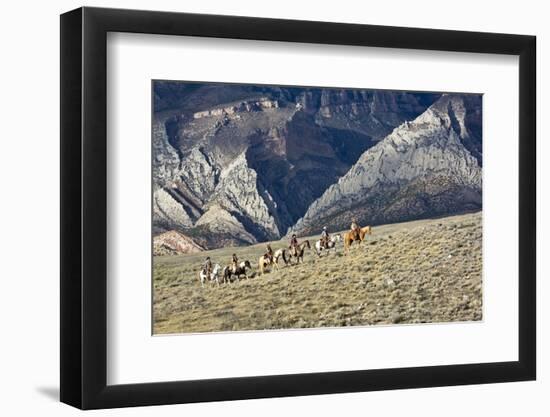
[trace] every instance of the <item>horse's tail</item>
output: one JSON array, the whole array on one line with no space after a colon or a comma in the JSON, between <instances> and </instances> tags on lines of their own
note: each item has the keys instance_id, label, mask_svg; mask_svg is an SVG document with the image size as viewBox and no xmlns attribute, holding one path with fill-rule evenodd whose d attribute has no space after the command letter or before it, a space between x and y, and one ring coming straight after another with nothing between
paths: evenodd
<instances>
[{"instance_id":1,"label":"horse's tail","mask_svg":"<svg viewBox=\"0 0 550 417\"><path fill-rule=\"evenodd\" d=\"M288 262L286 256L286 251L284 248L282 251L282 257L285 264L285 266Z\"/></svg>"},{"instance_id":2,"label":"horse's tail","mask_svg":"<svg viewBox=\"0 0 550 417\"><path fill-rule=\"evenodd\" d=\"M260 275L263 275L264 273L264 256L260 257L258 264L259 267Z\"/></svg>"}]
</instances>

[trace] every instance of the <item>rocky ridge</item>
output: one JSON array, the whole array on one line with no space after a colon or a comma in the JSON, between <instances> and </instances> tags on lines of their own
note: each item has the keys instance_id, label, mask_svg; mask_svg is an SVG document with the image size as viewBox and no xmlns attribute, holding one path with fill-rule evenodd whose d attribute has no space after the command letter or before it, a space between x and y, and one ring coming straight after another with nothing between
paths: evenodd
<instances>
[{"instance_id":1,"label":"rocky ridge","mask_svg":"<svg viewBox=\"0 0 550 417\"><path fill-rule=\"evenodd\" d=\"M327 189L352 169L360 157L403 122L415 119L438 99L440 95L361 90L226 86L201 85L185 89L165 85L155 91L155 107L159 109L153 119L153 231L154 235L171 230L177 230L207 248L255 243L280 238L302 218Z\"/></svg>"},{"instance_id":2,"label":"rocky ridge","mask_svg":"<svg viewBox=\"0 0 550 417\"><path fill-rule=\"evenodd\" d=\"M422 114L412 121L406 121L376 145L365 152L347 173L325 191L321 197L312 203L305 214L291 230L303 234L317 232L324 224L336 230L347 228L354 216L360 223L381 224L481 209L482 197L481 140L481 98L477 96L444 95Z\"/></svg>"},{"instance_id":3,"label":"rocky ridge","mask_svg":"<svg viewBox=\"0 0 550 417\"><path fill-rule=\"evenodd\" d=\"M205 248L199 245L191 239L175 231L169 231L153 237L153 253L155 256L166 255L176 255L183 254L202 252Z\"/></svg>"}]
</instances>

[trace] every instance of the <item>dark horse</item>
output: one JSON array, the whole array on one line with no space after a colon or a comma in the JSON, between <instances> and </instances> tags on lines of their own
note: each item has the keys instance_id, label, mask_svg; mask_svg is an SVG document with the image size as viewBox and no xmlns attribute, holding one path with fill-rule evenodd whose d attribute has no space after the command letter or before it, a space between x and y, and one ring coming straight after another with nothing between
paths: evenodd
<instances>
[{"instance_id":1,"label":"dark horse","mask_svg":"<svg viewBox=\"0 0 550 417\"><path fill-rule=\"evenodd\" d=\"M249 279L246 272L246 268L251 269L251 263L247 260L240 263L234 272L230 266L224 267L223 272L223 283L230 283L233 275L236 279L240 279L241 276L244 275L245 279Z\"/></svg>"}]
</instances>

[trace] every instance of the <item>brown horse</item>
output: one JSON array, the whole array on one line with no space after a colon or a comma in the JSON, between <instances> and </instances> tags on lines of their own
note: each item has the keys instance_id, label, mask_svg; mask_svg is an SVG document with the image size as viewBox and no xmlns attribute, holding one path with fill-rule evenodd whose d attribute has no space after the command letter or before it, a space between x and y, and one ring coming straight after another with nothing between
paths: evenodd
<instances>
[{"instance_id":1,"label":"brown horse","mask_svg":"<svg viewBox=\"0 0 550 417\"><path fill-rule=\"evenodd\" d=\"M291 261L292 257L296 258L296 263L297 265L300 261L303 262L303 258L305 250L305 248L309 249L311 248L309 240L306 240L301 243L295 248L290 248L289 253L290 254L289 258L289 262Z\"/></svg>"},{"instance_id":2,"label":"brown horse","mask_svg":"<svg viewBox=\"0 0 550 417\"><path fill-rule=\"evenodd\" d=\"M372 226L366 226L359 229L358 237L356 233L352 233L351 231L344 233L344 253L347 254L352 243L355 241L357 241L359 245L364 239L367 234L372 234Z\"/></svg>"}]
</instances>

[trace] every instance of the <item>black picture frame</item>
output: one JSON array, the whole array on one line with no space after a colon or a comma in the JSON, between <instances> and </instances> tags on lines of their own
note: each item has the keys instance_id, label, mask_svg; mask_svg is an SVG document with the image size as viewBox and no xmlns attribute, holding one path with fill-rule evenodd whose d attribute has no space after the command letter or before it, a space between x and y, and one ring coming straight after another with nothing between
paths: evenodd
<instances>
[{"instance_id":1,"label":"black picture frame","mask_svg":"<svg viewBox=\"0 0 550 417\"><path fill-rule=\"evenodd\" d=\"M82 409L105 408L351 392L534 380L536 376L536 222L536 38L531 36L301 21L96 8L85 7L61 15L61 312L61 401ZM489 363L264 376L107 386L107 284L107 123L106 100L107 95L106 48L107 32L120 32L328 44L514 55L519 56L519 290L519 361Z\"/></svg>"}]
</instances>

